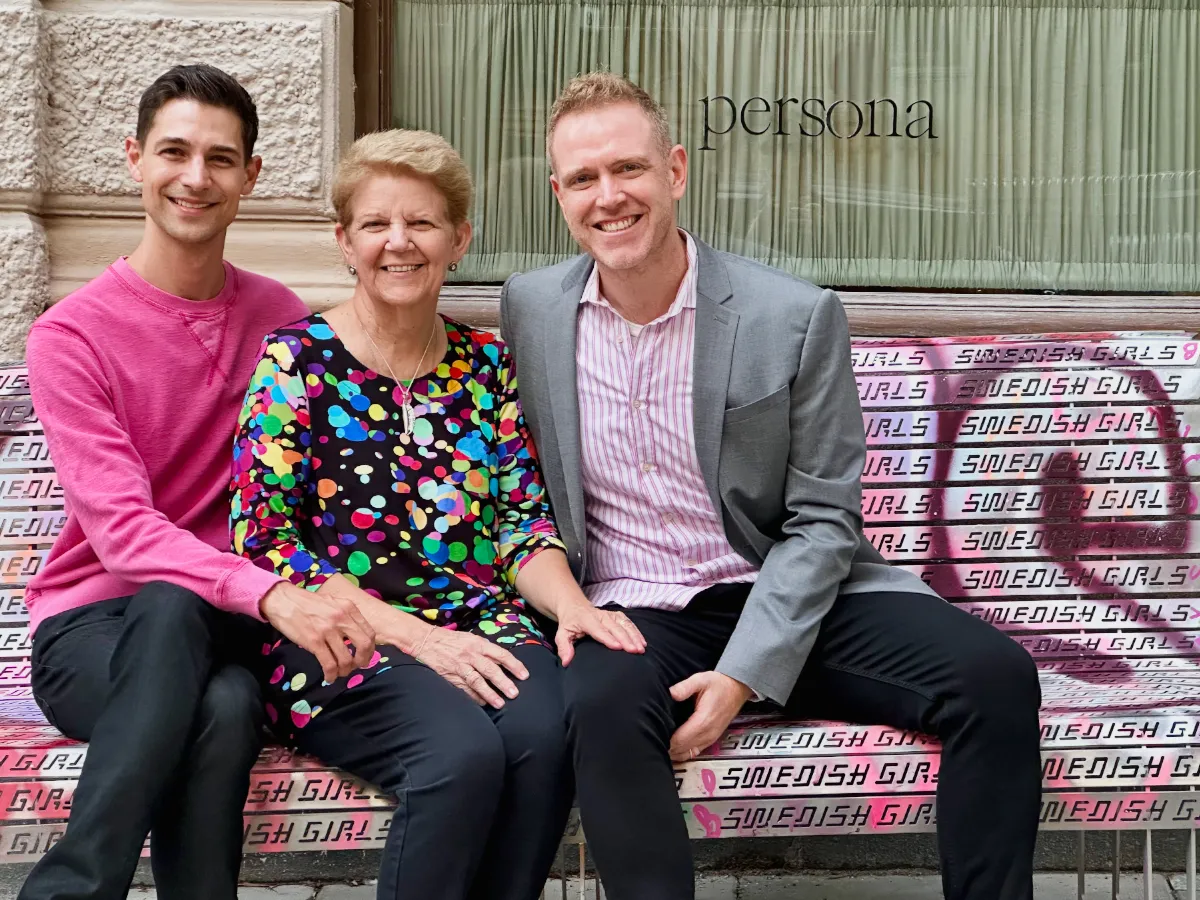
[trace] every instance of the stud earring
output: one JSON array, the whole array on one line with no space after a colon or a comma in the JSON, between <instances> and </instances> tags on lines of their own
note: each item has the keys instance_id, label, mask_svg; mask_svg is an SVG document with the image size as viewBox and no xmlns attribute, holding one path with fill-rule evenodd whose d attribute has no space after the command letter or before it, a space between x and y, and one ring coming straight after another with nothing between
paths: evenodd
<instances>
[{"instance_id":1,"label":"stud earring","mask_svg":"<svg viewBox=\"0 0 1200 900\"><path fill-rule=\"evenodd\" d=\"M349 274L353 277L357 277L357 270L355 266L352 265L348 266Z\"/></svg>"},{"instance_id":2,"label":"stud earring","mask_svg":"<svg viewBox=\"0 0 1200 900\"><path fill-rule=\"evenodd\" d=\"M448 268L451 272L457 271L458 267L458 263L454 262L449 265Z\"/></svg>"}]
</instances>

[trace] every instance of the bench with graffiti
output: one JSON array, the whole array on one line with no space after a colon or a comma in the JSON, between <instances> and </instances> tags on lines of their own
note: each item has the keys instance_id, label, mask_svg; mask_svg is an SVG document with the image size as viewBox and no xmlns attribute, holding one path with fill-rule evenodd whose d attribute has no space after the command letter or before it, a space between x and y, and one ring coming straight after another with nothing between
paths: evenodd
<instances>
[{"instance_id":1,"label":"bench with graffiti","mask_svg":"<svg viewBox=\"0 0 1200 900\"><path fill-rule=\"evenodd\" d=\"M914 568L946 598L1009 633L1027 647L1041 669L1044 796L1040 821L1045 829L1088 831L1195 829L1200 816L1200 680L1200 342L1192 334L1155 332L918 339L855 339L853 354L869 445L862 485L867 537L895 564ZM925 737L878 727L756 718L740 720L707 754L676 770L684 815L695 838L828 835L933 831L936 825L937 743ZM0 861L35 859L63 833L73 787L87 748L55 734L31 699L22 586L36 573L64 520L63 498L30 397L24 368L0 369ZM378 848L386 835L392 800L355 780L283 749L271 747L255 769L246 810L247 852ZM583 839L574 825L566 840Z\"/></svg>"}]
</instances>

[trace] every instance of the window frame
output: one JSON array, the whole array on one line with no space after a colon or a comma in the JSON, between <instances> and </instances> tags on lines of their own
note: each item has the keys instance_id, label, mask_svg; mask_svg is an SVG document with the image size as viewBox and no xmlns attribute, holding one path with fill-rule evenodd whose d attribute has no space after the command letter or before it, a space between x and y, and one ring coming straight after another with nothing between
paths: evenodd
<instances>
[{"instance_id":1,"label":"window frame","mask_svg":"<svg viewBox=\"0 0 1200 900\"><path fill-rule=\"evenodd\" d=\"M392 109L391 102L392 69L391 64L394 40L393 0L356 0L353 5L353 44L354 100L355 114L354 129L355 137L390 127Z\"/></svg>"}]
</instances>

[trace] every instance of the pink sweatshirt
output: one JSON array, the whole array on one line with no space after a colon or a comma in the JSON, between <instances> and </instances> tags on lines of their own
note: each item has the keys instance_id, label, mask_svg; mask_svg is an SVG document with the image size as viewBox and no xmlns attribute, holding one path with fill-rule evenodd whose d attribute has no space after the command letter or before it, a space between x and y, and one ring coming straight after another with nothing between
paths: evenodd
<instances>
[{"instance_id":1,"label":"pink sweatshirt","mask_svg":"<svg viewBox=\"0 0 1200 900\"><path fill-rule=\"evenodd\" d=\"M51 455L65 490L68 519L44 566L25 592L32 633L44 618L97 601L130 595L150 581L167 581L199 594L218 608L259 618L258 602L280 577L229 551L229 480L236 420L264 335L307 314L304 303L282 284L226 265L226 283L219 296L199 303L167 294L141 279L121 258L96 279L53 306L36 321L27 340L27 357L35 409L45 429Z\"/></svg>"}]
</instances>

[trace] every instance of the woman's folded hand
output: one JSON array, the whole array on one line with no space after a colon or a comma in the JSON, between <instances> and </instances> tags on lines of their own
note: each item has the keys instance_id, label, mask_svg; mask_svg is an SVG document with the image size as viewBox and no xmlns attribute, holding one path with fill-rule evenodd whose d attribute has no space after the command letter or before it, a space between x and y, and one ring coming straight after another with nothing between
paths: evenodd
<instances>
[{"instance_id":1,"label":"woman's folded hand","mask_svg":"<svg viewBox=\"0 0 1200 900\"><path fill-rule=\"evenodd\" d=\"M528 676L528 670L513 654L482 637L473 634L435 627L419 646L417 658L452 684L465 692L479 704L500 708L504 705L504 698L513 699L518 695L518 690L511 677L524 681Z\"/></svg>"}]
</instances>

